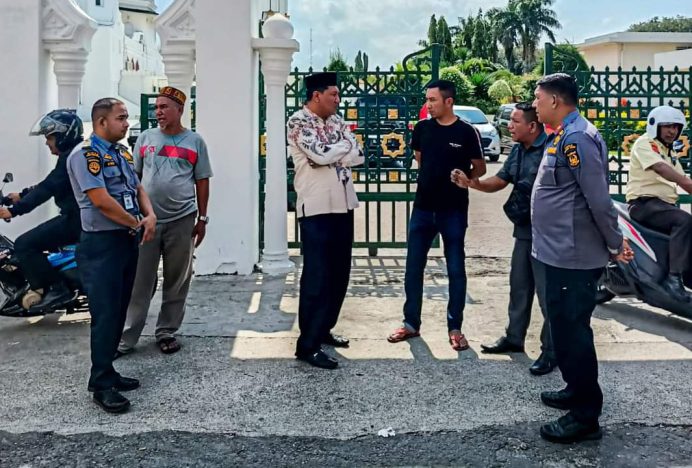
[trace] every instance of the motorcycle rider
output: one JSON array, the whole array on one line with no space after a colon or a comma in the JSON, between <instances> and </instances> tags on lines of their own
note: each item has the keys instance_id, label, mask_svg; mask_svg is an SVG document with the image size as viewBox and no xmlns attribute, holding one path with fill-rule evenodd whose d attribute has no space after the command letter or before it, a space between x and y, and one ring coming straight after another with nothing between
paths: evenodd
<instances>
[{"instance_id":1,"label":"motorcycle rider","mask_svg":"<svg viewBox=\"0 0 692 468\"><path fill-rule=\"evenodd\" d=\"M14 204L8 208L0 208L0 218L5 219L27 214L53 197L60 210L60 214L19 236L15 243L15 253L32 290L37 291L44 290L42 300L31 307L32 312L60 306L70 301L74 296L74 291L70 291L61 279L59 274L50 264L43 252L78 242L81 229L79 209L72 190L66 167L67 158L75 146L83 141L83 123L74 110L58 109L50 112L40 118L31 129L28 135L44 135L50 152L58 157L55 167L43 181L18 193L10 193L8 196Z\"/></svg>"},{"instance_id":2,"label":"motorcycle rider","mask_svg":"<svg viewBox=\"0 0 692 468\"><path fill-rule=\"evenodd\" d=\"M692 194L692 180L686 176L673 146L686 126L685 115L679 110L669 106L658 106L648 114L646 133L638 138L632 147L630 169L626 197L631 218L646 227L670 236L669 249L669 275L663 284L664 289L677 301L690 301L690 294L684 289L683 275L692 272L692 215L676 206L678 199L677 186Z\"/></svg>"}]
</instances>

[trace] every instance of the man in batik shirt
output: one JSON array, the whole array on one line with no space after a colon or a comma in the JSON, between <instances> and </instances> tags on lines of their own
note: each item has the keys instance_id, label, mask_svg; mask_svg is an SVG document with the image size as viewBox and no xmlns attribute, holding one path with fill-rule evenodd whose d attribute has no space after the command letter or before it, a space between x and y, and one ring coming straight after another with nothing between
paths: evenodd
<instances>
[{"instance_id":1,"label":"man in batik shirt","mask_svg":"<svg viewBox=\"0 0 692 468\"><path fill-rule=\"evenodd\" d=\"M330 332L336 324L349 282L353 236L353 210L359 206L352 179L351 166L363 164L364 156L355 138L337 112L340 101L336 73L317 73L305 78L306 102L304 107L289 118L287 125L287 136L289 148L295 167L294 183L297 194L296 213L299 219L303 256L303 266L300 284L299 315L300 336L297 343L296 354L298 359L320 368L333 369L338 366L338 361L323 351L322 344L347 348L349 340Z\"/></svg>"}]
</instances>

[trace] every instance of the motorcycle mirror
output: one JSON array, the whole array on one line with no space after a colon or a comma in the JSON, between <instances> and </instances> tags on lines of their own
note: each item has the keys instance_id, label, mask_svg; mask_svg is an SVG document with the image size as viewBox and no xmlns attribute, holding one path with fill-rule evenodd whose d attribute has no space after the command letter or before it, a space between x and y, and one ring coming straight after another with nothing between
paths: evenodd
<instances>
[{"instance_id":1,"label":"motorcycle mirror","mask_svg":"<svg viewBox=\"0 0 692 468\"><path fill-rule=\"evenodd\" d=\"M9 183L13 182L13 174L9 172L5 174L5 175L2 182L5 183Z\"/></svg>"}]
</instances>

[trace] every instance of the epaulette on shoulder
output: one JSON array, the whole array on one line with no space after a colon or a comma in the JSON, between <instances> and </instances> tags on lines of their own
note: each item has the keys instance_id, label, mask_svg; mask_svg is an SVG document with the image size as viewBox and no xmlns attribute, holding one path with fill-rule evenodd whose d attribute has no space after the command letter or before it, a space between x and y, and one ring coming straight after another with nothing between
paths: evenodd
<instances>
[{"instance_id":1,"label":"epaulette on shoulder","mask_svg":"<svg viewBox=\"0 0 692 468\"><path fill-rule=\"evenodd\" d=\"M98 152L91 146L91 141L92 140L88 139L83 142L81 150L84 157L88 159L93 158L100 158L100 156Z\"/></svg>"}]
</instances>

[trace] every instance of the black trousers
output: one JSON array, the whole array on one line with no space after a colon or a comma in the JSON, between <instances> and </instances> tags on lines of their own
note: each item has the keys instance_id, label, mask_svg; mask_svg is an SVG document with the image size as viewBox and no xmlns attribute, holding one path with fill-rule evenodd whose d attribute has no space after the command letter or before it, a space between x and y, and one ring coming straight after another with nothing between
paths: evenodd
<instances>
[{"instance_id":1,"label":"black trousers","mask_svg":"<svg viewBox=\"0 0 692 468\"><path fill-rule=\"evenodd\" d=\"M509 321L506 331L507 338L511 343L523 346L530 321L535 291L538 298L541 310L544 319L540 337L541 341L541 350L550 359L554 359L554 354L550 331L550 327L546 316L544 299L545 293L545 288L542 281L537 281L535 270L535 259L531 257L532 243L531 239L515 239L514 247L511 260L510 281L510 300L508 309Z\"/></svg>"},{"instance_id":2,"label":"black trousers","mask_svg":"<svg viewBox=\"0 0 692 468\"><path fill-rule=\"evenodd\" d=\"M303 269L300 281L299 318L300 336L297 343L296 355L304 355L316 352L325 338L336 324L347 291L350 275L353 235L353 210L343 214L325 214L300 218L300 230L303 253Z\"/></svg>"},{"instance_id":3,"label":"black trousers","mask_svg":"<svg viewBox=\"0 0 692 468\"><path fill-rule=\"evenodd\" d=\"M18 237L15 242L15 253L20 263L23 273L33 290L45 288L56 283L60 280L60 274L49 263L44 251L58 248L78 242L81 230L80 218L74 216L60 215L41 224Z\"/></svg>"},{"instance_id":4,"label":"black trousers","mask_svg":"<svg viewBox=\"0 0 692 468\"><path fill-rule=\"evenodd\" d=\"M83 232L77 250L77 257L81 277L88 296L91 319L91 374L88 384L98 390L110 389L117 381L119 374L113 368L113 359L123 330L128 306L134 282L137 264L139 236L134 236L123 230L98 232Z\"/></svg>"},{"instance_id":5,"label":"black trousers","mask_svg":"<svg viewBox=\"0 0 692 468\"><path fill-rule=\"evenodd\" d=\"M629 213L634 220L646 227L670 236L669 251L669 271L673 274L681 274L692 271L692 215L675 206L653 197L634 199L629 205Z\"/></svg>"},{"instance_id":6,"label":"black trousers","mask_svg":"<svg viewBox=\"0 0 692 468\"><path fill-rule=\"evenodd\" d=\"M536 261L538 279L545 282L545 303L557 362L565 382L575 404L571 412L577 420L586 423L593 423L597 421L602 409L603 397L598 381L598 366L590 320L596 304L596 292L597 282L604 269L576 270L559 268Z\"/></svg>"}]
</instances>

